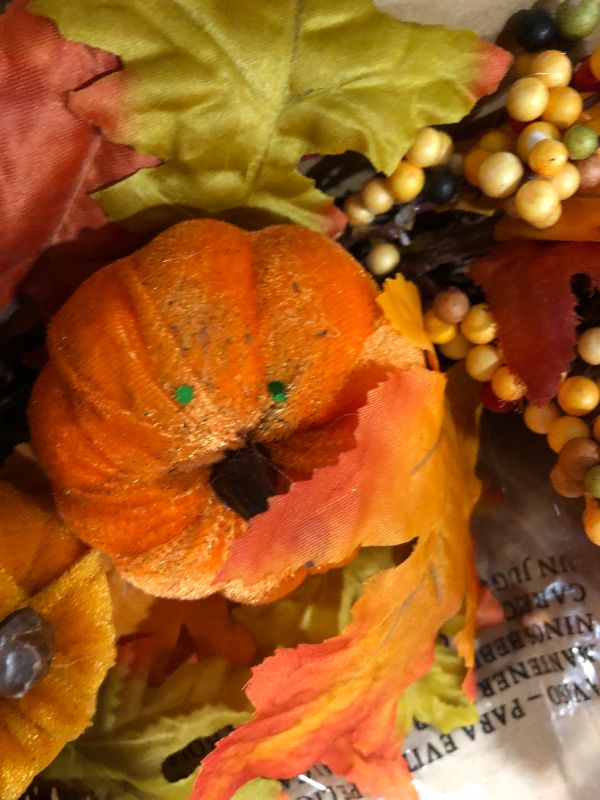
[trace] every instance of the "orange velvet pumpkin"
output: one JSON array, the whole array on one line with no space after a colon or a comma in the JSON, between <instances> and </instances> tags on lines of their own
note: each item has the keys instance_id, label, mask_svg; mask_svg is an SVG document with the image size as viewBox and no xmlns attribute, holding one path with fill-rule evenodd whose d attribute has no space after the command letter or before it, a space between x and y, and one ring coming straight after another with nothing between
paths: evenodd
<instances>
[{"instance_id":1,"label":"orange velvet pumpkin","mask_svg":"<svg viewBox=\"0 0 600 800\"><path fill-rule=\"evenodd\" d=\"M319 234L288 224L250 233L220 221L196 220L174 226L138 252L99 271L80 287L51 323L48 339L49 359L34 390L30 411L32 442L53 483L58 508L68 524L85 542L109 553L126 577L147 591L166 596L197 598L229 588L214 581L234 539L247 530L248 522L215 495L209 479L212 465L249 441L267 445L278 467L293 477L335 460L339 451L352 445L352 423L343 413L364 401L364 393L391 368L402 368L416 353L383 323L375 301L375 286L360 266L342 248ZM289 588L273 584L251 600L262 600Z\"/></svg>"}]
</instances>

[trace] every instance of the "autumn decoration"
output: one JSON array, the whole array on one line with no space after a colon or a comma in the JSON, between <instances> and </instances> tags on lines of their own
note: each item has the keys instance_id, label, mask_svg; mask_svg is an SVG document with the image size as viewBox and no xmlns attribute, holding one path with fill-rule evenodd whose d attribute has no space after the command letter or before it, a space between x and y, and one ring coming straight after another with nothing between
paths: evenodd
<instances>
[{"instance_id":1,"label":"autumn decoration","mask_svg":"<svg viewBox=\"0 0 600 800\"><path fill-rule=\"evenodd\" d=\"M498 621L498 608L477 574L469 520L481 489L476 473L480 414L516 412L558 455L550 480L560 495L585 498L584 528L600 544L600 214L599 210L600 50L528 48L522 34L511 73L512 54L468 31L402 21L380 11L371 0L271 0L262 4L200 0L11 0L0 14L0 87L7 134L1 154L3 225L0 260L0 788L2 800L31 800L40 793L98 800L287 800L289 781L320 763L374 799L413 800L418 796L401 749L415 719L446 732L476 722L474 648L477 624ZM483 97L500 89L489 110Z\"/></svg>"}]
</instances>

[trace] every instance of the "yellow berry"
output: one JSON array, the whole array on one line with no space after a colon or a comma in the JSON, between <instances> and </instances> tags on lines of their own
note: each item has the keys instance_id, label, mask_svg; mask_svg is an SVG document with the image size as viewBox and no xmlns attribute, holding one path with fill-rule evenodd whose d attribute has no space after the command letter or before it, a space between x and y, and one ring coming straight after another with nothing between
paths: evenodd
<instances>
[{"instance_id":1,"label":"yellow berry","mask_svg":"<svg viewBox=\"0 0 600 800\"><path fill-rule=\"evenodd\" d=\"M566 379L560 386L557 397L559 405L568 415L577 417L582 416L594 410L600 400L600 390L595 382L589 378L581 376L575 376Z\"/></svg>"},{"instance_id":2,"label":"yellow berry","mask_svg":"<svg viewBox=\"0 0 600 800\"><path fill-rule=\"evenodd\" d=\"M546 435L552 422L560 416L560 412L557 406L552 402L539 406L531 404L527 406L524 412L524 421L527 428L535 433Z\"/></svg>"},{"instance_id":3,"label":"yellow berry","mask_svg":"<svg viewBox=\"0 0 600 800\"><path fill-rule=\"evenodd\" d=\"M557 172L548 179L557 192L559 199L563 200L572 196L579 188L581 177L579 170L573 163L568 162Z\"/></svg>"},{"instance_id":4,"label":"yellow berry","mask_svg":"<svg viewBox=\"0 0 600 800\"><path fill-rule=\"evenodd\" d=\"M385 275L392 271L400 262L400 253L397 247L389 242L380 241L373 244L366 258L366 265L371 273L378 276Z\"/></svg>"},{"instance_id":5,"label":"yellow berry","mask_svg":"<svg viewBox=\"0 0 600 800\"><path fill-rule=\"evenodd\" d=\"M528 158L528 164L532 170L543 177L549 177L555 174L567 163L569 156L567 147L561 142L550 139L545 139L537 143L530 152Z\"/></svg>"},{"instance_id":6,"label":"yellow berry","mask_svg":"<svg viewBox=\"0 0 600 800\"><path fill-rule=\"evenodd\" d=\"M461 360L466 357L472 346L459 331L454 338L448 342L439 346L440 352L447 358L455 360Z\"/></svg>"},{"instance_id":7,"label":"yellow berry","mask_svg":"<svg viewBox=\"0 0 600 800\"><path fill-rule=\"evenodd\" d=\"M560 134L557 127L548 122L538 121L532 123L524 128L518 136L516 147L518 156L525 162L532 148L541 140L548 139L560 140Z\"/></svg>"},{"instance_id":8,"label":"yellow berry","mask_svg":"<svg viewBox=\"0 0 600 800\"><path fill-rule=\"evenodd\" d=\"M502 151L507 152L514 152L515 144L515 138L514 133L498 129L493 129L480 138L477 147L489 150L494 153Z\"/></svg>"},{"instance_id":9,"label":"yellow berry","mask_svg":"<svg viewBox=\"0 0 600 800\"><path fill-rule=\"evenodd\" d=\"M583 100L581 94L573 88L568 87L555 87L550 89L548 101L542 115L542 119L551 123L560 129L564 129L569 127L575 123L579 118L583 109Z\"/></svg>"},{"instance_id":10,"label":"yellow berry","mask_svg":"<svg viewBox=\"0 0 600 800\"><path fill-rule=\"evenodd\" d=\"M537 78L545 84L548 88L557 87L564 87L568 86L571 80L573 69L571 59L564 53L557 50L548 50L536 54L530 63L529 74Z\"/></svg>"},{"instance_id":11,"label":"yellow berry","mask_svg":"<svg viewBox=\"0 0 600 800\"><path fill-rule=\"evenodd\" d=\"M523 184L516 193L515 200L515 206L521 218L528 222L539 222L548 218L556 209L560 202L556 190L549 181L542 179L534 179Z\"/></svg>"},{"instance_id":12,"label":"yellow berry","mask_svg":"<svg viewBox=\"0 0 600 800\"><path fill-rule=\"evenodd\" d=\"M448 164L454 152L454 144L450 135L445 132L439 132L439 134L441 141L441 149L438 164Z\"/></svg>"},{"instance_id":13,"label":"yellow berry","mask_svg":"<svg viewBox=\"0 0 600 800\"><path fill-rule=\"evenodd\" d=\"M463 172L467 182L474 186L478 186L479 169L482 164L488 157L492 155L492 151L477 147L469 151L464 160L463 165Z\"/></svg>"},{"instance_id":14,"label":"yellow berry","mask_svg":"<svg viewBox=\"0 0 600 800\"><path fill-rule=\"evenodd\" d=\"M491 379L491 387L495 395L502 400L509 402L513 402L519 400L525 396L526 392L526 385L506 366L502 366L495 371Z\"/></svg>"},{"instance_id":15,"label":"yellow berry","mask_svg":"<svg viewBox=\"0 0 600 800\"><path fill-rule=\"evenodd\" d=\"M388 179L388 186L392 194L397 201L401 203L411 202L423 189L425 182L425 174L422 168L407 161L403 160Z\"/></svg>"},{"instance_id":16,"label":"yellow berry","mask_svg":"<svg viewBox=\"0 0 600 800\"><path fill-rule=\"evenodd\" d=\"M359 194L352 194L345 201L343 207L344 212L347 216L351 226L357 226L369 224L373 220L374 216L364 205Z\"/></svg>"},{"instance_id":17,"label":"yellow berry","mask_svg":"<svg viewBox=\"0 0 600 800\"><path fill-rule=\"evenodd\" d=\"M593 327L582 333L577 342L577 351L581 359L588 364L593 365L600 365L600 327Z\"/></svg>"},{"instance_id":18,"label":"yellow berry","mask_svg":"<svg viewBox=\"0 0 600 800\"><path fill-rule=\"evenodd\" d=\"M522 179L524 172L523 165L517 156L511 153L500 151L493 154L483 161L480 167L478 177L478 185L485 194L494 198L505 198L513 194Z\"/></svg>"},{"instance_id":19,"label":"yellow berry","mask_svg":"<svg viewBox=\"0 0 600 800\"><path fill-rule=\"evenodd\" d=\"M445 344L452 340L457 335L457 328L455 324L447 323L439 319L435 314L431 308L424 316L424 327L431 340L434 344L440 345Z\"/></svg>"},{"instance_id":20,"label":"yellow berry","mask_svg":"<svg viewBox=\"0 0 600 800\"><path fill-rule=\"evenodd\" d=\"M562 215L562 206L560 202L555 209L546 217L544 219L535 221L530 221L529 224L536 229L544 230L549 228L556 224Z\"/></svg>"},{"instance_id":21,"label":"yellow berry","mask_svg":"<svg viewBox=\"0 0 600 800\"><path fill-rule=\"evenodd\" d=\"M506 104L509 115L514 119L520 121L531 121L539 117L547 106L549 90L541 81L533 77L526 77L517 80L508 91Z\"/></svg>"},{"instance_id":22,"label":"yellow berry","mask_svg":"<svg viewBox=\"0 0 600 800\"><path fill-rule=\"evenodd\" d=\"M567 441L577 438L590 438L591 434L587 425L582 419L571 416L561 416L550 423L547 436L547 440L550 447L554 452L558 453Z\"/></svg>"},{"instance_id":23,"label":"yellow berry","mask_svg":"<svg viewBox=\"0 0 600 800\"><path fill-rule=\"evenodd\" d=\"M497 350L493 345L476 345L471 349L466 357L465 368L468 375L476 381L485 382L490 381L496 370L500 367L502 363Z\"/></svg>"},{"instance_id":24,"label":"yellow berry","mask_svg":"<svg viewBox=\"0 0 600 800\"><path fill-rule=\"evenodd\" d=\"M363 205L370 211L375 214L385 213L390 210L394 203L394 198L385 180L381 178L371 178L363 187L361 191L361 197Z\"/></svg>"},{"instance_id":25,"label":"yellow berry","mask_svg":"<svg viewBox=\"0 0 600 800\"><path fill-rule=\"evenodd\" d=\"M438 131L431 127L426 127L419 130L412 145L406 154L406 159L414 165L422 167L429 167L438 165L444 149L444 142Z\"/></svg>"},{"instance_id":26,"label":"yellow berry","mask_svg":"<svg viewBox=\"0 0 600 800\"><path fill-rule=\"evenodd\" d=\"M432 306L434 312L439 319L445 322L455 324L461 322L469 311L470 305L467 295L457 287L451 286L438 294L434 299Z\"/></svg>"},{"instance_id":27,"label":"yellow berry","mask_svg":"<svg viewBox=\"0 0 600 800\"><path fill-rule=\"evenodd\" d=\"M486 344L494 340L497 334L497 326L486 304L478 304L471 307L465 318L461 323L461 331L465 338L472 343L477 345Z\"/></svg>"},{"instance_id":28,"label":"yellow berry","mask_svg":"<svg viewBox=\"0 0 600 800\"><path fill-rule=\"evenodd\" d=\"M520 78L529 76L531 63L533 59L533 54L525 52L517 56L514 63L514 67L517 78Z\"/></svg>"}]
</instances>

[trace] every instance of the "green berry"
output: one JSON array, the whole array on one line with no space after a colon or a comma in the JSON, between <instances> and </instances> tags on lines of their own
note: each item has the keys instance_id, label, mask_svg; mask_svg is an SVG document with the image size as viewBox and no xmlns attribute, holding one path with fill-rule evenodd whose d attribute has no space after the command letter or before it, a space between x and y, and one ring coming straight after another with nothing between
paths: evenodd
<instances>
[{"instance_id":1,"label":"green berry","mask_svg":"<svg viewBox=\"0 0 600 800\"><path fill-rule=\"evenodd\" d=\"M574 4L569 0L563 0L556 11L555 18L555 23L560 34L565 38L571 40L576 40L584 38L591 34L597 24L600 14L600 10L598 6L597 0L582 0L578 4Z\"/></svg>"},{"instance_id":2,"label":"green berry","mask_svg":"<svg viewBox=\"0 0 600 800\"><path fill-rule=\"evenodd\" d=\"M564 135L563 142L567 148L569 153L569 157L574 160L582 160L587 158L593 154L598 146L598 133L589 125L582 124L571 127Z\"/></svg>"},{"instance_id":3,"label":"green berry","mask_svg":"<svg viewBox=\"0 0 600 800\"><path fill-rule=\"evenodd\" d=\"M594 498L600 499L600 465L597 465L590 468L587 472L585 478L585 490L591 494Z\"/></svg>"}]
</instances>

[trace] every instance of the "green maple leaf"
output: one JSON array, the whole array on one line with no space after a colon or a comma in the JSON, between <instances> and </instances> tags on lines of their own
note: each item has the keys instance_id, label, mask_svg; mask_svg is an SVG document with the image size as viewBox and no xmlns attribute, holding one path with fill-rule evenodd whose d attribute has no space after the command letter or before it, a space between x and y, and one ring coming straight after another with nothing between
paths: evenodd
<instances>
[{"instance_id":1,"label":"green maple leaf","mask_svg":"<svg viewBox=\"0 0 600 800\"><path fill-rule=\"evenodd\" d=\"M371 0L269 0L262 2L203 0L86 0L33 0L28 9L55 20L63 36L116 53L125 67L71 97L75 112L104 128L110 138L162 159L163 165L142 171L99 193L98 198L111 219L137 218L138 224L155 225L203 213L241 220L247 225L285 219L323 230L333 212L332 202L295 168L306 153L340 153L350 149L365 154L378 170L391 174L421 126L460 120L477 100L474 87L489 64L491 48L484 49L474 33L399 22L377 10Z\"/></svg>"}]
</instances>

